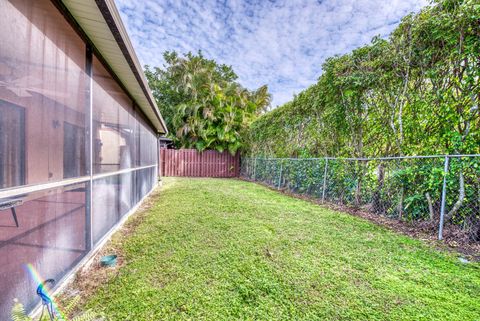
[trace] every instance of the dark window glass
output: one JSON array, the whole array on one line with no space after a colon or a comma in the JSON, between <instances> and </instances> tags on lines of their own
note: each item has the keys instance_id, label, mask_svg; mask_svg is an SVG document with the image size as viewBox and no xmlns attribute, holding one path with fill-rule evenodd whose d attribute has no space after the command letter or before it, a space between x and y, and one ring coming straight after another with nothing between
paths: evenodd
<instances>
[{"instance_id":1,"label":"dark window glass","mask_svg":"<svg viewBox=\"0 0 480 321\"><path fill-rule=\"evenodd\" d=\"M25 112L24 108L16 106L12 104L0 100L0 188L6 188L25 184Z\"/></svg>"},{"instance_id":2,"label":"dark window glass","mask_svg":"<svg viewBox=\"0 0 480 321\"><path fill-rule=\"evenodd\" d=\"M64 125L64 145L63 152L64 150L63 160L64 164L63 165L64 178L69 178L81 176L85 171L85 133L84 128L65 122Z\"/></svg>"}]
</instances>

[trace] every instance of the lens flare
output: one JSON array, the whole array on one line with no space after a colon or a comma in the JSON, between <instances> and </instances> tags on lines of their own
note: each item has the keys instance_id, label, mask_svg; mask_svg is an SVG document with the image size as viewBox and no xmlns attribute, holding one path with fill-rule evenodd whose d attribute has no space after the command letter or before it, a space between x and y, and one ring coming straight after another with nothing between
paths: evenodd
<instances>
[{"instance_id":1,"label":"lens flare","mask_svg":"<svg viewBox=\"0 0 480 321\"><path fill-rule=\"evenodd\" d=\"M54 282L52 279L46 280L42 278L38 272L33 266L33 265L29 263L24 266L26 271L36 284L37 288L37 295L39 295L42 300L42 304L47 307L47 310L58 320L65 320L65 316L59 309L54 299L53 295L51 295L50 290L47 285Z\"/></svg>"}]
</instances>

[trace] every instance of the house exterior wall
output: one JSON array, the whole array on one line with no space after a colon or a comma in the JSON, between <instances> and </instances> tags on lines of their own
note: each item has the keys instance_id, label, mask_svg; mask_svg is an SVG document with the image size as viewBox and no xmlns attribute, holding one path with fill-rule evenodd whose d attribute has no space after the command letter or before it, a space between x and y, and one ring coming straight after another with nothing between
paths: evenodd
<instances>
[{"instance_id":1,"label":"house exterior wall","mask_svg":"<svg viewBox=\"0 0 480 321\"><path fill-rule=\"evenodd\" d=\"M33 276L36 272L44 279L53 278L59 283L102 239L157 183L157 137L143 115L95 55L89 54L88 46L64 18L62 14L50 0L0 0L0 135L0 287L0 320L8 320L14 297L19 299L30 309L40 302L36 294L37 281Z\"/></svg>"}]
</instances>

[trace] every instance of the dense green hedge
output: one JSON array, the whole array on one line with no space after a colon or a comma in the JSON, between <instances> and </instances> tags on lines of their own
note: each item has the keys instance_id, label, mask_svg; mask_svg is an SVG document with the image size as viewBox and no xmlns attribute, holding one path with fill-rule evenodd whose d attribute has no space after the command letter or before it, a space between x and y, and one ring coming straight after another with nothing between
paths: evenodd
<instances>
[{"instance_id":1,"label":"dense green hedge","mask_svg":"<svg viewBox=\"0 0 480 321\"><path fill-rule=\"evenodd\" d=\"M480 4L473 0L447 0L434 3L417 14L406 16L387 40L375 38L370 45L359 48L348 54L327 59L323 66L323 73L316 84L302 92L291 101L261 116L250 126L245 134L247 145L243 152L248 155L264 155L280 157L339 156L363 156L475 153L480 153L480 116L478 106L480 98Z\"/></svg>"}]
</instances>

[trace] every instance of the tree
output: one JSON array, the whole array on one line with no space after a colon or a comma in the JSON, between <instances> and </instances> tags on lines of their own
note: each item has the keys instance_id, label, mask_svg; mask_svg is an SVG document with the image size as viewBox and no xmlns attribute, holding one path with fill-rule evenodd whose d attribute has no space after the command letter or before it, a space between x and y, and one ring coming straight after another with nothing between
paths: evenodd
<instances>
[{"instance_id":1,"label":"tree","mask_svg":"<svg viewBox=\"0 0 480 321\"><path fill-rule=\"evenodd\" d=\"M164 117L172 138L177 146L187 148L195 148L201 151L208 149L214 149L220 151L227 150L234 155L243 144L241 132L247 128L249 124L268 108L271 98L266 85L252 91L245 88L236 81L238 77L230 66L217 63L204 57L200 51L197 55L189 53L182 57L175 52L164 52L164 58L166 63L163 69L156 67L152 69L147 66L145 71L148 81L161 112Z\"/></svg>"}]
</instances>

